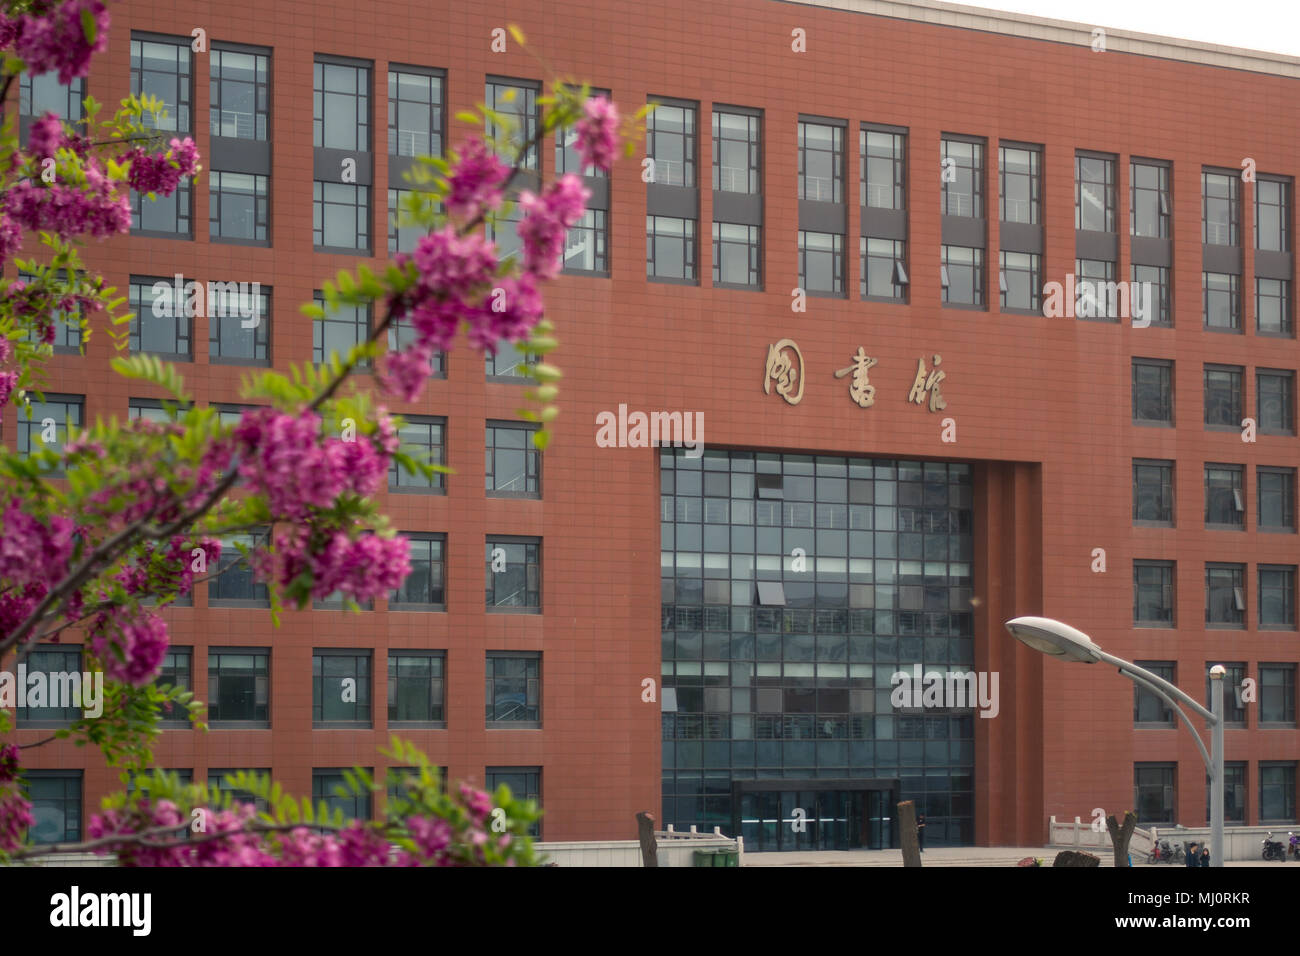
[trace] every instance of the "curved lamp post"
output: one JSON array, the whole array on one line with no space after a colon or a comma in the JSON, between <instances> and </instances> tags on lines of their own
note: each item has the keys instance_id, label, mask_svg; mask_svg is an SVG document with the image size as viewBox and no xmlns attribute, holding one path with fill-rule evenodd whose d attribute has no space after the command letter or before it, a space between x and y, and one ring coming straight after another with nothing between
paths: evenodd
<instances>
[{"instance_id":1,"label":"curved lamp post","mask_svg":"<svg viewBox=\"0 0 1300 956\"><path fill-rule=\"evenodd\" d=\"M1005 626L1012 636L1030 648L1067 662L1090 663L1106 662L1117 667L1120 673L1165 701L1187 726L1206 765L1211 784L1211 864L1217 868L1223 865L1224 793L1223 678L1227 669L1217 664L1210 671L1212 712L1170 682L1132 663L1105 652L1084 633L1062 622L1043 617L1023 616L1008 621ZM1211 729L1211 745L1209 752L1188 715L1179 707L1180 702L1205 719Z\"/></svg>"}]
</instances>

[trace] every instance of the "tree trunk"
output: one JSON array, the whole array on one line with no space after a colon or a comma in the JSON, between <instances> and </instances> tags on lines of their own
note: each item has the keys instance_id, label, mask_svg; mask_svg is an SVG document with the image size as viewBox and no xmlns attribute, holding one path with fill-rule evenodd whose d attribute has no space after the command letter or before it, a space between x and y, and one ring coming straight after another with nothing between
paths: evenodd
<instances>
[{"instance_id":1,"label":"tree trunk","mask_svg":"<svg viewBox=\"0 0 1300 956\"><path fill-rule=\"evenodd\" d=\"M646 812L639 812L636 816L643 863L643 867L657 867L657 843L654 830L654 818Z\"/></svg>"},{"instance_id":2,"label":"tree trunk","mask_svg":"<svg viewBox=\"0 0 1300 956\"><path fill-rule=\"evenodd\" d=\"M1106 818L1107 826L1113 845L1115 867L1128 867L1128 850L1130 841L1137 822L1137 814L1131 810L1125 814L1124 823L1120 827L1114 814Z\"/></svg>"},{"instance_id":3,"label":"tree trunk","mask_svg":"<svg viewBox=\"0 0 1300 956\"><path fill-rule=\"evenodd\" d=\"M910 801L903 801L897 805L900 833L900 842L905 867L918 867L922 866L917 831L914 802Z\"/></svg>"}]
</instances>

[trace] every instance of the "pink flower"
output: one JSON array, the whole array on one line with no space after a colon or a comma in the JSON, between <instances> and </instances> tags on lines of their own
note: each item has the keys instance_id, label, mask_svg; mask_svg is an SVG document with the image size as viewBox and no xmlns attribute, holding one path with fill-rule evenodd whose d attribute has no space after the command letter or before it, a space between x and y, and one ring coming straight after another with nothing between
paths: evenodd
<instances>
[{"instance_id":1,"label":"pink flower","mask_svg":"<svg viewBox=\"0 0 1300 956\"><path fill-rule=\"evenodd\" d=\"M133 612L124 607L116 607L95 616L89 629L90 646L97 659L103 664L105 674L109 679L139 687L152 681L160 669L169 642L166 624L157 614L142 608Z\"/></svg>"},{"instance_id":2,"label":"pink flower","mask_svg":"<svg viewBox=\"0 0 1300 956\"><path fill-rule=\"evenodd\" d=\"M0 34L4 47L12 43L17 56L23 60L27 71L34 76L57 70L60 84L68 85L74 77L84 77L88 74L91 56L107 49L110 17L103 3L98 0L67 0L44 15L24 14L11 20L6 18ZM83 12L88 12L94 24L94 41L88 41L82 20Z\"/></svg>"},{"instance_id":3,"label":"pink flower","mask_svg":"<svg viewBox=\"0 0 1300 956\"><path fill-rule=\"evenodd\" d=\"M519 204L525 216L517 229L523 246L525 269L540 278L551 279L560 272L567 231L580 220L590 194L576 175L566 174L557 181L547 186L540 197L528 191L522 192Z\"/></svg>"},{"instance_id":4,"label":"pink flower","mask_svg":"<svg viewBox=\"0 0 1300 956\"><path fill-rule=\"evenodd\" d=\"M450 190L444 201L449 213L471 222L485 212L499 207L502 201L502 190L510 175L510 169L496 156L488 151L481 139L471 138L459 152L457 161L446 178Z\"/></svg>"},{"instance_id":5,"label":"pink flower","mask_svg":"<svg viewBox=\"0 0 1300 956\"><path fill-rule=\"evenodd\" d=\"M593 166L608 173L615 158L618 140L619 113L613 102L605 97L592 97L585 102L583 108L584 116L575 125L578 141L578 148L583 157L585 165Z\"/></svg>"},{"instance_id":6,"label":"pink flower","mask_svg":"<svg viewBox=\"0 0 1300 956\"><path fill-rule=\"evenodd\" d=\"M381 379L384 389L401 397L404 401L413 402L417 400L425 385L431 372L431 358L434 350L429 339L413 343L403 352L391 352L385 357Z\"/></svg>"},{"instance_id":7,"label":"pink flower","mask_svg":"<svg viewBox=\"0 0 1300 956\"><path fill-rule=\"evenodd\" d=\"M46 112L42 117L34 121L29 129L28 150L32 155L41 159L53 158L59 147L63 145L64 139L62 122L54 112Z\"/></svg>"},{"instance_id":8,"label":"pink flower","mask_svg":"<svg viewBox=\"0 0 1300 956\"><path fill-rule=\"evenodd\" d=\"M169 197L179 186L182 178L194 176L198 168L198 154L196 145L188 136L183 142L175 138L170 141L170 147L165 153L151 154L140 148L136 148L120 159L130 159L128 182L131 188L142 194L155 194Z\"/></svg>"},{"instance_id":9,"label":"pink flower","mask_svg":"<svg viewBox=\"0 0 1300 956\"><path fill-rule=\"evenodd\" d=\"M0 792L0 852L14 852L23 845L25 831L35 823L31 810L31 805L19 792Z\"/></svg>"}]
</instances>

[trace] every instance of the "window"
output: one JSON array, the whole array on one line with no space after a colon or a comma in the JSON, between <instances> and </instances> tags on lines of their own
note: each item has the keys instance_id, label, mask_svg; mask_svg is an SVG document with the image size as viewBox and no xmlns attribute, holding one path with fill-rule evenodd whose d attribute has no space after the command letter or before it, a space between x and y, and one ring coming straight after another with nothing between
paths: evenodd
<instances>
[{"instance_id":1,"label":"window","mask_svg":"<svg viewBox=\"0 0 1300 956\"><path fill-rule=\"evenodd\" d=\"M798 199L837 203L843 203L844 155L844 130L842 126L801 121L798 125Z\"/></svg>"},{"instance_id":2,"label":"window","mask_svg":"<svg viewBox=\"0 0 1300 956\"><path fill-rule=\"evenodd\" d=\"M79 123L84 117L83 102L85 95L85 78L74 77L67 86L59 82L57 71L52 71L34 77L24 72L20 78L20 114L25 117L41 117L47 112L53 112L63 120L72 123Z\"/></svg>"},{"instance_id":3,"label":"window","mask_svg":"<svg viewBox=\"0 0 1300 956\"><path fill-rule=\"evenodd\" d=\"M1242 395L1243 369L1239 367L1208 365L1204 366L1204 394L1205 424L1209 426L1221 426L1235 430L1241 427L1243 399Z\"/></svg>"},{"instance_id":4,"label":"window","mask_svg":"<svg viewBox=\"0 0 1300 956\"><path fill-rule=\"evenodd\" d=\"M145 126L182 135L192 131L190 111L192 96L191 53L192 37L179 38L147 37L133 33L131 40L130 65L131 93L152 96L162 101L166 115L153 121L147 114L141 119Z\"/></svg>"},{"instance_id":5,"label":"window","mask_svg":"<svg viewBox=\"0 0 1300 956\"><path fill-rule=\"evenodd\" d=\"M404 422L399 432L402 451L421 461L434 465L445 465L444 439L445 435L445 419L421 416L404 416ZM445 494L444 475L440 471L427 478L418 473L412 474L404 470L394 461L390 461L389 474L389 490L403 493L420 492Z\"/></svg>"},{"instance_id":6,"label":"window","mask_svg":"<svg viewBox=\"0 0 1300 956\"><path fill-rule=\"evenodd\" d=\"M1240 173L1216 172L1202 170L1203 233L1202 242L1208 245L1239 246L1240 200Z\"/></svg>"},{"instance_id":7,"label":"window","mask_svg":"<svg viewBox=\"0 0 1300 956\"><path fill-rule=\"evenodd\" d=\"M1000 280L1001 310L1008 311L1040 312L1041 307L1041 259L1039 255L1027 253L1000 251Z\"/></svg>"},{"instance_id":8,"label":"window","mask_svg":"<svg viewBox=\"0 0 1300 956\"><path fill-rule=\"evenodd\" d=\"M192 203L190 178L182 178L176 190L169 196L157 195L152 200L133 189L130 193L131 211L131 228L134 233L184 239L191 239L191 215Z\"/></svg>"},{"instance_id":9,"label":"window","mask_svg":"<svg viewBox=\"0 0 1300 956\"><path fill-rule=\"evenodd\" d=\"M176 421L188 408L177 406L174 401L169 400L166 406L161 400L129 398L128 403L128 421L135 421L143 419L155 423L167 423Z\"/></svg>"},{"instance_id":10,"label":"window","mask_svg":"<svg viewBox=\"0 0 1300 956\"><path fill-rule=\"evenodd\" d=\"M1246 782L1247 761L1224 761L1224 821L1240 824L1245 824ZM1207 773L1206 798L1206 819L1210 820L1211 794L1211 785Z\"/></svg>"},{"instance_id":11,"label":"window","mask_svg":"<svg viewBox=\"0 0 1300 956\"><path fill-rule=\"evenodd\" d=\"M53 323L53 337L50 343L54 354L80 354L82 342L82 331L80 323L80 306L74 303L69 311L59 307L58 300L51 299L49 305L49 313ZM40 283L40 278L35 274L19 269L18 278L29 286ZM44 339L34 330L29 330L27 341L38 345ZM60 270L57 277L57 282L67 282L66 273Z\"/></svg>"},{"instance_id":12,"label":"window","mask_svg":"<svg viewBox=\"0 0 1300 956\"><path fill-rule=\"evenodd\" d=\"M31 812L34 822L28 834L32 843L43 845L81 841L82 837L82 795L83 771L51 770L27 770L25 774L26 796L31 804Z\"/></svg>"},{"instance_id":13,"label":"window","mask_svg":"<svg viewBox=\"0 0 1300 956\"><path fill-rule=\"evenodd\" d=\"M1076 318L1118 319L1120 314L1120 295L1116 283L1116 265L1114 261L1076 258L1075 265L1077 287Z\"/></svg>"},{"instance_id":14,"label":"window","mask_svg":"<svg viewBox=\"0 0 1300 956\"><path fill-rule=\"evenodd\" d=\"M216 574L208 583L208 603L210 607L270 607L268 587L257 581L248 560L240 550L240 546L251 552L258 542L259 535L255 533L225 535L221 540L222 547Z\"/></svg>"},{"instance_id":15,"label":"window","mask_svg":"<svg viewBox=\"0 0 1300 956\"><path fill-rule=\"evenodd\" d=\"M1296 822L1296 762L1260 761L1260 822L1271 821L1291 823Z\"/></svg>"},{"instance_id":16,"label":"window","mask_svg":"<svg viewBox=\"0 0 1300 956\"><path fill-rule=\"evenodd\" d=\"M1240 276L1232 274L1203 272L1203 304L1205 328L1213 330L1242 331L1241 311Z\"/></svg>"},{"instance_id":17,"label":"window","mask_svg":"<svg viewBox=\"0 0 1300 956\"><path fill-rule=\"evenodd\" d=\"M660 279L696 281L696 223L694 219L647 215L647 278Z\"/></svg>"},{"instance_id":18,"label":"window","mask_svg":"<svg viewBox=\"0 0 1300 956\"><path fill-rule=\"evenodd\" d=\"M942 212L946 215L973 218L984 218L983 204L984 144L945 138L941 142L943 162L942 191Z\"/></svg>"},{"instance_id":19,"label":"window","mask_svg":"<svg viewBox=\"0 0 1300 956\"><path fill-rule=\"evenodd\" d=\"M71 427L78 429L82 426L84 407L84 396L79 396L45 393L45 402L31 400L30 405L30 419L21 409L17 416L18 451L26 457L43 448L61 455ZM62 463L55 466L55 473L61 473Z\"/></svg>"},{"instance_id":20,"label":"window","mask_svg":"<svg viewBox=\"0 0 1300 956\"><path fill-rule=\"evenodd\" d=\"M499 156L511 166L518 162L522 169L538 170L538 152L536 143L531 144L523 157L516 157L520 150L536 136L538 120L537 85L531 82L489 79L486 84L486 107L499 115L506 125L499 126L490 119L486 120L486 133L490 144L495 144Z\"/></svg>"},{"instance_id":21,"label":"window","mask_svg":"<svg viewBox=\"0 0 1300 956\"><path fill-rule=\"evenodd\" d=\"M1172 327L1173 321L1171 302L1171 290L1170 269L1166 267L1133 264L1131 268L1132 281L1134 288L1131 293L1132 311L1136 317L1136 296L1140 294L1142 306L1150 325L1156 327Z\"/></svg>"},{"instance_id":22,"label":"window","mask_svg":"<svg viewBox=\"0 0 1300 956\"><path fill-rule=\"evenodd\" d=\"M799 245L799 276L800 288L811 294L842 295L844 291L843 235L800 230L798 235Z\"/></svg>"},{"instance_id":23,"label":"window","mask_svg":"<svg viewBox=\"0 0 1300 956\"><path fill-rule=\"evenodd\" d=\"M538 364L539 358L536 354L524 354L513 342L498 342L496 354L486 354L486 374L488 381L503 381L524 382L529 380L523 374L524 367Z\"/></svg>"},{"instance_id":24,"label":"window","mask_svg":"<svg viewBox=\"0 0 1300 956\"><path fill-rule=\"evenodd\" d=\"M1259 667L1260 678L1259 693L1259 723L1295 725L1295 663L1266 664L1262 662Z\"/></svg>"},{"instance_id":25,"label":"window","mask_svg":"<svg viewBox=\"0 0 1300 956\"><path fill-rule=\"evenodd\" d=\"M220 282L209 282L209 359L214 363L269 365L270 319L270 291L256 284L250 289L246 283Z\"/></svg>"},{"instance_id":26,"label":"window","mask_svg":"<svg viewBox=\"0 0 1300 956\"><path fill-rule=\"evenodd\" d=\"M209 196L210 239L220 242L228 241L269 245L269 176L231 172L211 171Z\"/></svg>"},{"instance_id":27,"label":"window","mask_svg":"<svg viewBox=\"0 0 1300 956\"><path fill-rule=\"evenodd\" d=\"M1244 564L1220 564L1206 563L1206 628L1241 628L1245 626Z\"/></svg>"},{"instance_id":28,"label":"window","mask_svg":"<svg viewBox=\"0 0 1300 956\"><path fill-rule=\"evenodd\" d=\"M537 427L518 423L489 421L486 430L485 465L485 488L490 497L540 497L541 452L533 445L533 436Z\"/></svg>"},{"instance_id":29,"label":"window","mask_svg":"<svg viewBox=\"0 0 1300 956\"><path fill-rule=\"evenodd\" d=\"M390 352L405 349L413 343L417 337L416 331L411 323L404 323L400 318L390 318L388 333L388 348ZM440 350L435 350L432 355L430 361L430 378L446 378L446 354Z\"/></svg>"},{"instance_id":30,"label":"window","mask_svg":"<svg viewBox=\"0 0 1300 956\"><path fill-rule=\"evenodd\" d=\"M1134 682L1134 725L1154 725L1170 727L1175 726L1175 717L1173 711L1166 702L1142 685ZM1171 683L1176 683L1176 662L1166 661L1135 661L1136 665L1145 669Z\"/></svg>"},{"instance_id":31,"label":"window","mask_svg":"<svg viewBox=\"0 0 1300 956\"><path fill-rule=\"evenodd\" d=\"M1257 529L1261 531L1295 531L1295 468L1257 466L1258 506Z\"/></svg>"},{"instance_id":32,"label":"window","mask_svg":"<svg viewBox=\"0 0 1300 956\"><path fill-rule=\"evenodd\" d=\"M1116 231L1115 218L1116 204L1116 164L1115 159L1075 153L1075 228L1079 230L1112 233Z\"/></svg>"},{"instance_id":33,"label":"window","mask_svg":"<svg viewBox=\"0 0 1300 956\"><path fill-rule=\"evenodd\" d=\"M211 136L265 141L270 137L269 104L270 58L269 53L227 48L213 43L210 55L210 130Z\"/></svg>"},{"instance_id":34,"label":"window","mask_svg":"<svg viewBox=\"0 0 1300 956\"><path fill-rule=\"evenodd\" d=\"M1172 627L1174 623L1175 593L1175 562L1165 561L1134 560L1134 587L1135 593L1134 626L1159 627Z\"/></svg>"},{"instance_id":35,"label":"window","mask_svg":"<svg viewBox=\"0 0 1300 956\"><path fill-rule=\"evenodd\" d=\"M1130 169L1131 197L1130 224L1131 235L1138 237L1167 239L1171 237L1170 221L1172 206L1170 192L1170 169L1167 164L1133 160Z\"/></svg>"},{"instance_id":36,"label":"window","mask_svg":"<svg viewBox=\"0 0 1300 956\"><path fill-rule=\"evenodd\" d=\"M980 307L984 306L983 273L984 250L980 248L943 245L941 251L941 281L944 304Z\"/></svg>"},{"instance_id":37,"label":"window","mask_svg":"<svg viewBox=\"0 0 1300 956\"><path fill-rule=\"evenodd\" d=\"M503 261L518 255L522 247L522 243L518 233L518 226L522 222L523 214L522 208L516 204L508 211L495 211L487 214L485 230L487 238L496 244L498 259Z\"/></svg>"},{"instance_id":38,"label":"window","mask_svg":"<svg viewBox=\"0 0 1300 956\"><path fill-rule=\"evenodd\" d=\"M694 107L681 104L656 103L652 100L655 105L646 118L646 138L647 154L653 161L652 181L657 184L687 187L695 187L696 137L696 111Z\"/></svg>"},{"instance_id":39,"label":"window","mask_svg":"<svg viewBox=\"0 0 1300 956\"><path fill-rule=\"evenodd\" d=\"M236 805L241 804L252 804L258 812L268 812L268 804L263 798L252 796L248 791L236 788L227 783L226 778L241 772L246 772L252 774L270 774L270 768L247 768L242 770L238 768L209 768L207 779L210 786L215 786L222 793L232 793L232 803Z\"/></svg>"},{"instance_id":40,"label":"window","mask_svg":"<svg viewBox=\"0 0 1300 956\"><path fill-rule=\"evenodd\" d=\"M1217 663L1221 663L1226 672L1223 678L1224 715L1225 725L1245 726L1246 720L1245 702L1243 698L1243 683L1246 677L1246 663L1206 662L1206 708L1213 711L1212 689L1213 681L1208 672Z\"/></svg>"},{"instance_id":41,"label":"window","mask_svg":"<svg viewBox=\"0 0 1300 956\"><path fill-rule=\"evenodd\" d=\"M877 299L906 301L908 280L906 268L906 241L862 236L860 240L860 294L865 299Z\"/></svg>"},{"instance_id":42,"label":"window","mask_svg":"<svg viewBox=\"0 0 1300 956\"><path fill-rule=\"evenodd\" d=\"M607 171L591 165L583 166L581 153L578 147L578 136L575 126L565 130L557 130L555 142L555 173L557 177L570 173L591 178L607 178ZM592 88L589 92L588 100L602 98L611 99L610 91Z\"/></svg>"},{"instance_id":43,"label":"window","mask_svg":"<svg viewBox=\"0 0 1300 956\"><path fill-rule=\"evenodd\" d=\"M363 790L360 794L352 795L346 781L345 772L342 768L313 769L312 784L312 800L314 806L323 800L332 814L336 810L340 810L346 820L356 819L367 820L371 819L371 793Z\"/></svg>"},{"instance_id":44,"label":"window","mask_svg":"<svg viewBox=\"0 0 1300 956\"><path fill-rule=\"evenodd\" d=\"M153 683L158 686L171 686L189 690L193 689L192 670L193 648L170 645L165 653L160 671ZM170 711L165 711L160 714L160 720L164 725L181 726L188 726L186 712L173 703Z\"/></svg>"},{"instance_id":45,"label":"window","mask_svg":"<svg viewBox=\"0 0 1300 956\"><path fill-rule=\"evenodd\" d=\"M1262 565L1258 566L1259 584L1259 628L1274 630L1296 630L1295 592L1296 570L1294 565Z\"/></svg>"},{"instance_id":46,"label":"window","mask_svg":"<svg viewBox=\"0 0 1300 956\"><path fill-rule=\"evenodd\" d=\"M761 251L759 226L716 222L712 224L713 236L713 285L718 286L754 289L761 289Z\"/></svg>"},{"instance_id":47,"label":"window","mask_svg":"<svg viewBox=\"0 0 1300 956\"><path fill-rule=\"evenodd\" d=\"M1264 251L1288 251L1290 247L1289 237L1290 211L1290 184L1282 181L1258 178L1255 185L1255 248Z\"/></svg>"},{"instance_id":48,"label":"window","mask_svg":"<svg viewBox=\"0 0 1300 956\"><path fill-rule=\"evenodd\" d=\"M314 727L349 726L371 727L371 650L318 649L313 652L313 721Z\"/></svg>"},{"instance_id":49,"label":"window","mask_svg":"<svg viewBox=\"0 0 1300 956\"><path fill-rule=\"evenodd\" d=\"M1140 824L1174 824L1176 820L1176 763L1135 763L1134 768L1135 803Z\"/></svg>"},{"instance_id":50,"label":"window","mask_svg":"<svg viewBox=\"0 0 1300 956\"><path fill-rule=\"evenodd\" d=\"M318 59L314 62L313 83L313 146L319 148L366 152L370 150L369 122L370 118L370 66L362 63L326 62Z\"/></svg>"},{"instance_id":51,"label":"window","mask_svg":"<svg viewBox=\"0 0 1300 956\"><path fill-rule=\"evenodd\" d=\"M540 559L541 538L490 536L486 540L486 606L488 610L541 613Z\"/></svg>"},{"instance_id":52,"label":"window","mask_svg":"<svg viewBox=\"0 0 1300 956\"><path fill-rule=\"evenodd\" d=\"M445 652L419 652L390 650L388 656L387 706L389 723L405 723L445 725L445 693L444 688Z\"/></svg>"},{"instance_id":53,"label":"window","mask_svg":"<svg viewBox=\"0 0 1300 956\"><path fill-rule=\"evenodd\" d=\"M540 808L541 800L541 767L487 767L485 777L485 787L490 794L494 794L500 786L506 786L514 799L534 801ZM529 835L536 839L541 839L541 821L537 820L529 827Z\"/></svg>"},{"instance_id":54,"label":"window","mask_svg":"<svg viewBox=\"0 0 1300 956\"><path fill-rule=\"evenodd\" d=\"M401 252L411 254L415 249L419 239L426 234L426 229L418 225L398 225L408 221L407 212L411 196L415 195L415 190L387 188L388 225L388 253Z\"/></svg>"},{"instance_id":55,"label":"window","mask_svg":"<svg viewBox=\"0 0 1300 956\"><path fill-rule=\"evenodd\" d=\"M1241 465L1221 464L1206 464L1205 469L1206 507L1205 520L1207 526L1227 526L1237 530L1244 530L1244 512L1243 469Z\"/></svg>"},{"instance_id":56,"label":"window","mask_svg":"<svg viewBox=\"0 0 1300 956\"><path fill-rule=\"evenodd\" d=\"M317 251L343 251L369 253L369 217L370 187L356 184L324 182L317 180L314 184L313 207L313 241Z\"/></svg>"},{"instance_id":57,"label":"window","mask_svg":"<svg viewBox=\"0 0 1300 956\"><path fill-rule=\"evenodd\" d=\"M1135 524L1152 524L1172 527L1174 523L1174 465L1173 461L1134 459L1133 464L1133 487L1134 491L1133 518Z\"/></svg>"},{"instance_id":58,"label":"window","mask_svg":"<svg viewBox=\"0 0 1300 956\"><path fill-rule=\"evenodd\" d=\"M404 532L409 545L411 571L398 589L391 591L389 597L389 610L445 610L444 569L445 535L413 532Z\"/></svg>"},{"instance_id":59,"label":"window","mask_svg":"<svg viewBox=\"0 0 1300 956\"><path fill-rule=\"evenodd\" d=\"M1271 279L1256 277L1256 299L1257 333L1267 335L1277 335L1290 337L1294 335L1292 318L1290 281L1281 279Z\"/></svg>"},{"instance_id":60,"label":"window","mask_svg":"<svg viewBox=\"0 0 1300 956\"><path fill-rule=\"evenodd\" d=\"M208 715L211 726L252 726L269 727L269 648L211 648L208 652Z\"/></svg>"},{"instance_id":61,"label":"window","mask_svg":"<svg viewBox=\"0 0 1300 956\"><path fill-rule=\"evenodd\" d=\"M133 314L130 325L129 346L132 353L149 353L173 360L192 361L192 309L187 308L186 283L183 277L179 280L132 276L129 285L129 307Z\"/></svg>"},{"instance_id":62,"label":"window","mask_svg":"<svg viewBox=\"0 0 1300 956\"><path fill-rule=\"evenodd\" d=\"M316 292L315 303L326 310L325 318L313 320L313 362L322 363L333 353L337 354L340 361L344 361L352 348L365 342L369 336L371 327L369 307L338 305L332 310L328 310L322 293ZM364 359L358 364L358 368L367 368L370 362Z\"/></svg>"},{"instance_id":63,"label":"window","mask_svg":"<svg viewBox=\"0 0 1300 956\"><path fill-rule=\"evenodd\" d=\"M40 673L45 675L45 702L41 704L30 703L37 697L29 693L26 703L16 708L19 725L61 724L78 720L83 716L81 704L85 701L84 693L88 690L93 693L93 687L83 689L80 646L63 646L39 643L28 655L25 661L26 673L30 676ZM33 690L29 682L28 691Z\"/></svg>"},{"instance_id":64,"label":"window","mask_svg":"<svg viewBox=\"0 0 1300 956\"><path fill-rule=\"evenodd\" d=\"M485 693L487 726L541 727L540 695L540 669L541 657L540 653L488 652L486 663L486 676Z\"/></svg>"},{"instance_id":65,"label":"window","mask_svg":"<svg viewBox=\"0 0 1300 956\"><path fill-rule=\"evenodd\" d=\"M755 195L761 192L760 168L761 160L760 116L715 109L712 114L712 188L717 191Z\"/></svg>"},{"instance_id":66,"label":"window","mask_svg":"<svg viewBox=\"0 0 1300 956\"><path fill-rule=\"evenodd\" d=\"M1295 372L1272 369L1258 369L1257 374L1257 413L1259 417L1259 430L1264 433L1288 435L1295 435L1294 388Z\"/></svg>"},{"instance_id":67,"label":"window","mask_svg":"<svg viewBox=\"0 0 1300 956\"><path fill-rule=\"evenodd\" d=\"M562 270L568 273L590 273L608 275L607 230L607 211L603 209L586 209L579 221L567 231ZM715 261L715 275L717 265Z\"/></svg>"},{"instance_id":68,"label":"window","mask_svg":"<svg viewBox=\"0 0 1300 956\"><path fill-rule=\"evenodd\" d=\"M1001 182L1000 197L1000 217L1003 222L1034 224L1041 222L1041 164L1042 154L1040 148L999 146L999 166Z\"/></svg>"},{"instance_id":69,"label":"window","mask_svg":"<svg viewBox=\"0 0 1300 956\"><path fill-rule=\"evenodd\" d=\"M906 134L882 130L862 129L860 133L859 151L860 167L860 206L894 210L905 210L906 158Z\"/></svg>"},{"instance_id":70,"label":"window","mask_svg":"<svg viewBox=\"0 0 1300 956\"><path fill-rule=\"evenodd\" d=\"M443 151L443 76L394 66L388 70L388 154L396 156L441 156Z\"/></svg>"}]
</instances>

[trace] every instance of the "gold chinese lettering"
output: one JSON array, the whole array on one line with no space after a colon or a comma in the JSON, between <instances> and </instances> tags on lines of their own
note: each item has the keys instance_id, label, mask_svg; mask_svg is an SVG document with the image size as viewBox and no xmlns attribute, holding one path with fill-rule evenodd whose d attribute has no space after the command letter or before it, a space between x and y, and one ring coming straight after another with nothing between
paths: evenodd
<instances>
[{"instance_id":1,"label":"gold chinese lettering","mask_svg":"<svg viewBox=\"0 0 1300 956\"><path fill-rule=\"evenodd\" d=\"M864 409L874 405L875 386L869 383L868 373L870 369L877 364L878 359L867 356L863 347L859 347L854 357L854 365L845 368L834 372L834 378L842 378L852 372L853 378L849 388L850 395L853 401Z\"/></svg>"},{"instance_id":2,"label":"gold chinese lettering","mask_svg":"<svg viewBox=\"0 0 1300 956\"><path fill-rule=\"evenodd\" d=\"M803 366L802 357L797 345L791 339L782 339L769 347L766 365L764 384L764 394L770 394L771 383L775 380L777 393L791 405L796 405L801 401L803 394ZM793 352L793 358L786 352L787 348Z\"/></svg>"},{"instance_id":3,"label":"gold chinese lettering","mask_svg":"<svg viewBox=\"0 0 1300 956\"><path fill-rule=\"evenodd\" d=\"M934 354L933 359L934 370L927 373L924 358L918 359L918 369L908 397L909 401L919 405L925 404L926 394L929 393L929 411L933 412L944 408L948 405L942 397L939 384L946 376L946 372L940 371L938 367L942 360L940 355Z\"/></svg>"}]
</instances>

